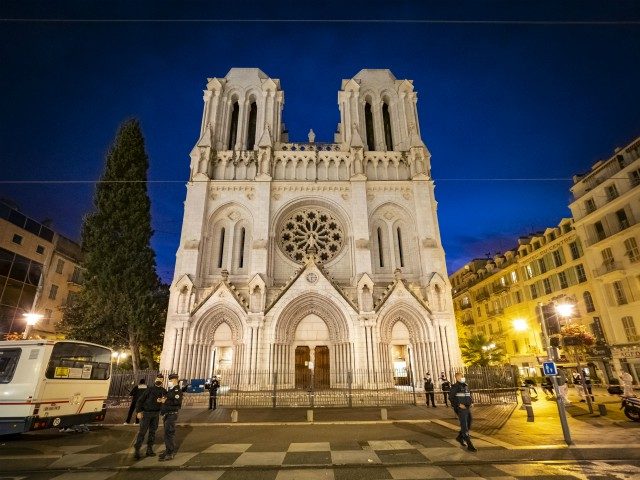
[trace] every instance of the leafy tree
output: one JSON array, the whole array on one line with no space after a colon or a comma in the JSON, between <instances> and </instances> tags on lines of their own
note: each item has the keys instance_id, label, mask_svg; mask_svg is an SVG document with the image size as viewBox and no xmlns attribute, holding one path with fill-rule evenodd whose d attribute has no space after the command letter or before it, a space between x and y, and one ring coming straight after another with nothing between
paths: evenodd
<instances>
[{"instance_id":1,"label":"leafy tree","mask_svg":"<svg viewBox=\"0 0 640 480\"><path fill-rule=\"evenodd\" d=\"M485 334L472 334L463 339L461 346L461 351L463 359L468 366L486 366L504 364L506 354L500 345L492 341Z\"/></svg>"},{"instance_id":2,"label":"leafy tree","mask_svg":"<svg viewBox=\"0 0 640 480\"><path fill-rule=\"evenodd\" d=\"M152 233L150 207L146 181L149 163L139 122L131 118L121 124L112 145L106 155L105 169L94 195L94 211L85 217L82 230L83 265L86 270L84 284L75 304L66 309L61 327L69 337L103 344L117 349L130 348L133 369L137 371L140 366L141 351L161 344L167 297L158 293L163 289L155 270L155 256L150 244Z\"/></svg>"},{"instance_id":3,"label":"leafy tree","mask_svg":"<svg viewBox=\"0 0 640 480\"><path fill-rule=\"evenodd\" d=\"M562 339L563 350L567 352L573 360L578 361L580 356L586 353L595 343L595 338L591 333L587 331L585 326L572 323L562 327L560 331L560 335Z\"/></svg>"}]
</instances>

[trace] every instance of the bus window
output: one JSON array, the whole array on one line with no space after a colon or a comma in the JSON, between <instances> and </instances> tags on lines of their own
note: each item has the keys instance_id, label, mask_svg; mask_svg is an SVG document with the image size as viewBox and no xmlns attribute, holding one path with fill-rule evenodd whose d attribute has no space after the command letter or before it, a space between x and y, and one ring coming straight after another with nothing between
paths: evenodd
<instances>
[{"instance_id":1,"label":"bus window","mask_svg":"<svg viewBox=\"0 0 640 480\"><path fill-rule=\"evenodd\" d=\"M11 382L19 360L21 353L21 348L8 348L4 349L0 349L0 383L7 383Z\"/></svg>"},{"instance_id":2,"label":"bus window","mask_svg":"<svg viewBox=\"0 0 640 480\"><path fill-rule=\"evenodd\" d=\"M110 374L111 351L103 347L79 343L65 342L57 342L53 348L51 356L46 373L46 378L55 379L105 380L109 378Z\"/></svg>"}]
</instances>

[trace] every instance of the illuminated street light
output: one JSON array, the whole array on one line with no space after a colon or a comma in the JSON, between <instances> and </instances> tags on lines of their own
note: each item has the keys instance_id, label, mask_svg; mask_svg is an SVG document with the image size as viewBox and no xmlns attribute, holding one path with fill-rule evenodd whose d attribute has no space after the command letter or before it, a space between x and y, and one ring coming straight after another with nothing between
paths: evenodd
<instances>
[{"instance_id":1,"label":"illuminated street light","mask_svg":"<svg viewBox=\"0 0 640 480\"><path fill-rule=\"evenodd\" d=\"M562 317L567 318L573 316L575 308L575 305L569 303L556 304L555 309L558 315Z\"/></svg>"},{"instance_id":2,"label":"illuminated street light","mask_svg":"<svg viewBox=\"0 0 640 480\"><path fill-rule=\"evenodd\" d=\"M528 330L528 323L525 319L519 318L513 320L512 324L515 331L522 332Z\"/></svg>"},{"instance_id":3,"label":"illuminated street light","mask_svg":"<svg viewBox=\"0 0 640 480\"><path fill-rule=\"evenodd\" d=\"M128 354L124 351L115 351L113 352L112 353L112 362L114 359L116 363L116 367L119 366L120 359L121 360L123 360L127 358Z\"/></svg>"},{"instance_id":4,"label":"illuminated street light","mask_svg":"<svg viewBox=\"0 0 640 480\"><path fill-rule=\"evenodd\" d=\"M28 312L23 315L26 320L26 326L23 335L23 339L28 339L31 332L33 328L37 323L37 322L43 318L42 314L32 312Z\"/></svg>"}]
</instances>

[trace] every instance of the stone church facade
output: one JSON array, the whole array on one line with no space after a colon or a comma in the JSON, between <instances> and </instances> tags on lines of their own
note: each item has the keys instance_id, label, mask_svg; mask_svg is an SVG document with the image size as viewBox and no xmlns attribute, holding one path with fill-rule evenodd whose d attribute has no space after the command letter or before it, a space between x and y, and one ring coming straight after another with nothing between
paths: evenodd
<instances>
[{"instance_id":1,"label":"stone church facade","mask_svg":"<svg viewBox=\"0 0 640 480\"><path fill-rule=\"evenodd\" d=\"M451 293L439 231L429 153L421 138L413 82L396 79L389 70L362 70L353 79L343 80L338 96L340 119L333 143L315 143L312 130L306 143L290 143L282 117L285 96L279 81L254 68L232 68L224 78L210 78L204 91L204 109L199 139L191 152L191 167L162 352L161 369L177 371L183 379L233 375L245 387L260 388L259 383L274 373L285 386L298 387L301 375L312 371L324 387L342 387L351 372L377 372L364 378L362 387L398 384L409 379L459 368L461 364Z\"/></svg>"}]
</instances>

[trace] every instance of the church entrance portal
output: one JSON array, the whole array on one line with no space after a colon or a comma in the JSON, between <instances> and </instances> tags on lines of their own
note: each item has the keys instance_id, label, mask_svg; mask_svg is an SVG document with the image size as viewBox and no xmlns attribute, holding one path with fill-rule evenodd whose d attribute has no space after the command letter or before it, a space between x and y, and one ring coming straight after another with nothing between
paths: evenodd
<instances>
[{"instance_id":1,"label":"church entrance portal","mask_svg":"<svg viewBox=\"0 0 640 480\"><path fill-rule=\"evenodd\" d=\"M315 389L330 388L330 358L328 346L321 346L316 346L312 349L308 346L297 346L295 352L295 389L309 389L312 381Z\"/></svg>"}]
</instances>

